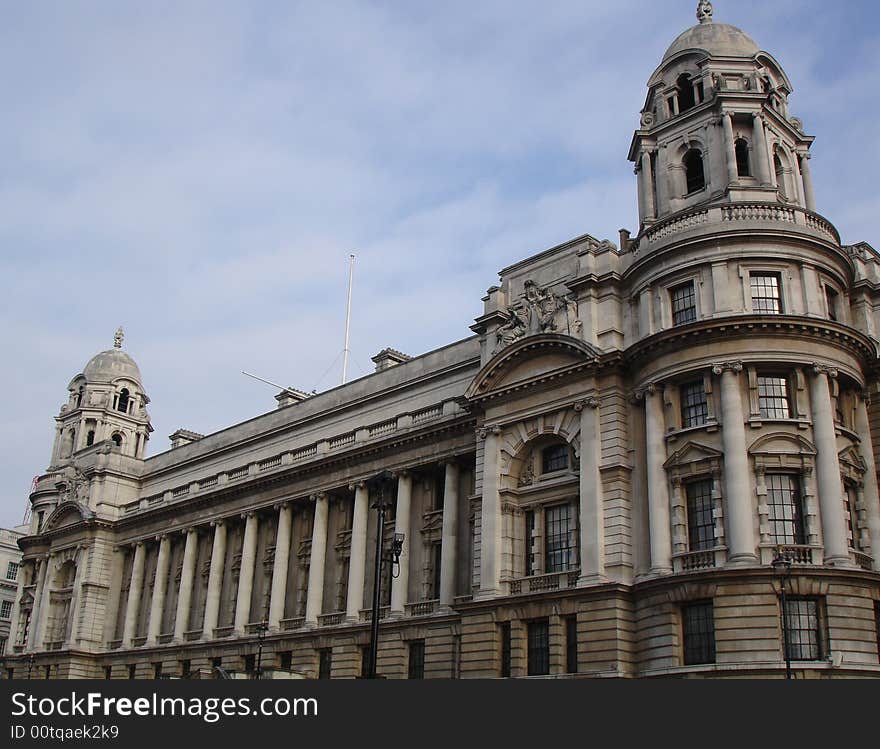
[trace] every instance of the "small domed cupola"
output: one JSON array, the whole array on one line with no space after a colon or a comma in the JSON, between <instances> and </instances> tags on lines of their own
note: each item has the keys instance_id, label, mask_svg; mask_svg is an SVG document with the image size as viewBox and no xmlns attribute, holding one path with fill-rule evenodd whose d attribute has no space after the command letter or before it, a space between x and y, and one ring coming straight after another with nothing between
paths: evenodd
<instances>
[{"instance_id":1,"label":"small domed cupola","mask_svg":"<svg viewBox=\"0 0 880 749\"><path fill-rule=\"evenodd\" d=\"M697 7L698 24L681 33L669 47L648 83L648 96L629 152L638 178L641 231L666 217L708 203L774 203L799 206L816 211L808 160L813 138L804 134L802 123L788 113L788 97L793 88L780 65L740 28L715 21L712 2L701 0Z\"/></svg>"},{"instance_id":2,"label":"small domed cupola","mask_svg":"<svg viewBox=\"0 0 880 749\"><path fill-rule=\"evenodd\" d=\"M124 334L120 326L114 336L113 348L99 353L90 359L81 373L75 376L68 387L70 397L56 418L57 430L52 460L53 467L65 465L79 452L105 442L113 449L134 458L143 458L149 436L152 431L146 406L150 401L143 388L139 367L129 354L122 350Z\"/></svg>"}]
</instances>

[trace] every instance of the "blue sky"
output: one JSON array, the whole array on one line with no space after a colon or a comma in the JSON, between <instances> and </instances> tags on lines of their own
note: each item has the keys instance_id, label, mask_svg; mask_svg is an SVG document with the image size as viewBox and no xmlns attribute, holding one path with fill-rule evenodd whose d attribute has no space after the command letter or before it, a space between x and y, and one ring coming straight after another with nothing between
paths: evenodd
<instances>
[{"instance_id":1,"label":"blue sky","mask_svg":"<svg viewBox=\"0 0 880 749\"><path fill-rule=\"evenodd\" d=\"M227 2L3 2L0 30L0 80L5 97L0 129L5 146L0 178L0 337L5 363L0 375L6 398L0 444L0 526L16 524L24 512L31 479L48 465L56 416L69 381L93 354L110 347L117 324L126 326L126 349L138 361L152 402L152 455L164 450L177 427L208 433L269 410L275 390L240 375L242 369L306 390L327 389L340 381L348 252L356 252L351 378L371 372L370 356L388 345L416 355L466 336L498 268L584 232L616 241L618 228L636 229L636 184L626 156L649 76L676 35L695 23L695 0L574 0ZM880 170L877 93L880 89L880 10L874 2L811 0L717 0L714 18L741 27L782 63L795 87L791 110L817 138L812 163L819 210L837 225L847 243L864 240L880 247L874 228L880 205L874 177Z\"/></svg>"}]
</instances>

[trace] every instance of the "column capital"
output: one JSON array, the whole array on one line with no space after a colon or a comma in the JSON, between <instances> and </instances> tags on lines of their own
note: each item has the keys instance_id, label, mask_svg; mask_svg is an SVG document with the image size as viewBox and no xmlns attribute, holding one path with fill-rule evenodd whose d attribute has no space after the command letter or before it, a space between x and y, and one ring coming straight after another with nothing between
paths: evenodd
<instances>
[{"instance_id":1,"label":"column capital","mask_svg":"<svg viewBox=\"0 0 880 749\"><path fill-rule=\"evenodd\" d=\"M131 545L136 549L139 547L143 547L145 542L141 539L132 543ZM47 561L49 559L49 555L47 553L46 557Z\"/></svg>"},{"instance_id":2,"label":"column capital","mask_svg":"<svg viewBox=\"0 0 880 749\"><path fill-rule=\"evenodd\" d=\"M500 435L501 431L501 427L497 425L487 425L477 430L477 435L480 440L485 440L490 433L496 436Z\"/></svg>"},{"instance_id":3,"label":"column capital","mask_svg":"<svg viewBox=\"0 0 880 749\"><path fill-rule=\"evenodd\" d=\"M256 514L256 510L247 510L249 511L242 512L240 516L241 518L246 520L252 517Z\"/></svg>"},{"instance_id":4,"label":"column capital","mask_svg":"<svg viewBox=\"0 0 880 749\"><path fill-rule=\"evenodd\" d=\"M168 538L168 534L166 533L162 533L156 535L154 540L160 543L161 545L161 542Z\"/></svg>"},{"instance_id":5,"label":"column capital","mask_svg":"<svg viewBox=\"0 0 880 749\"><path fill-rule=\"evenodd\" d=\"M283 500L273 504L273 510L280 511L286 508L290 505L290 500Z\"/></svg>"},{"instance_id":6,"label":"column capital","mask_svg":"<svg viewBox=\"0 0 880 749\"><path fill-rule=\"evenodd\" d=\"M359 481L354 481L348 484L348 489L351 491L356 491L357 489L361 489L365 488L367 484L365 480L357 480Z\"/></svg>"},{"instance_id":7,"label":"column capital","mask_svg":"<svg viewBox=\"0 0 880 749\"><path fill-rule=\"evenodd\" d=\"M580 413L587 408L596 409L600 406L600 399L594 395L585 399L577 401L572 406L575 412Z\"/></svg>"},{"instance_id":8,"label":"column capital","mask_svg":"<svg viewBox=\"0 0 880 749\"><path fill-rule=\"evenodd\" d=\"M631 398L634 403L639 402L663 390L663 386L659 383L655 382L651 382L633 390L631 394Z\"/></svg>"},{"instance_id":9,"label":"column capital","mask_svg":"<svg viewBox=\"0 0 880 749\"><path fill-rule=\"evenodd\" d=\"M712 371L714 375L719 376L728 371L732 372L735 374L740 374L744 368L743 362L738 360L731 361L713 364Z\"/></svg>"},{"instance_id":10,"label":"column capital","mask_svg":"<svg viewBox=\"0 0 880 749\"><path fill-rule=\"evenodd\" d=\"M753 112L752 115L753 121L757 122L762 121L763 121L763 114L760 112ZM733 116L733 112L729 113L728 113L731 117Z\"/></svg>"},{"instance_id":11,"label":"column capital","mask_svg":"<svg viewBox=\"0 0 880 749\"><path fill-rule=\"evenodd\" d=\"M869 389L866 388L859 390L858 394L860 399L867 405L871 405L871 394Z\"/></svg>"},{"instance_id":12,"label":"column capital","mask_svg":"<svg viewBox=\"0 0 880 749\"><path fill-rule=\"evenodd\" d=\"M318 502L318 501L327 499L327 492L317 492L309 495L309 501L314 502Z\"/></svg>"},{"instance_id":13,"label":"column capital","mask_svg":"<svg viewBox=\"0 0 880 749\"><path fill-rule=\"evenodd\" d=\"M215 528L217 527L221 527L225 524L226 520L223 518L218 518L210 521L210 526Z\"/></svg>"},{"instance_id":14,"label":"column capital","mask_svg":"<svg viewBox=\"0 0 880 749\"><path fill-rule=\"evenodd\" d=\"M813 373L817 375L824 374L830 379L836 379L838 376L838 369L830 365L826 365L814 362L811 366Z\"/></svg>"}]
</instances>

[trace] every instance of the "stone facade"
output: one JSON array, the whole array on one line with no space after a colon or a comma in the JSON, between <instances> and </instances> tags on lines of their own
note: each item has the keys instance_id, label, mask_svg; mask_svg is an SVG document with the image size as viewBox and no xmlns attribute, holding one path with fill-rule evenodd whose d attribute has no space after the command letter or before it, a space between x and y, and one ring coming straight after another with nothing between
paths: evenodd
<instances>
[{"instance_id":1,"label":"stone facade","mask_svg":"<svg viewBox=\"0 0 880 749\"><path fill-rule=\"evenodd\" d=\"M0 658L5 657L12 627L12 613L17 592L22 554L17 542L27 531L27 527L20 526L14 529L0 529Z\"/></svg>"},{"instance_id":2,"label":"stone facade","mask_svg":"<svg viewBox=\"0 0 880 749\"><path fill-rule=\"evenodd\" d=\"M396 679L543 676L779 676L785 673L785 647L797 677L880 676L880 508L875 457L880 436L877 366L880 314L880 257L868 244L842 245L836 228L816 211L809 166L811 138L787 107L792 87L780 65L740 30L714 21L711 3L702 1L697 24L675 40L653 76L629 156L636 166L641 224L635 237L622 231L618 245L586 235L505 268L487 294L472 337L413 359L389 348L376 356L376 374L320 394L282 392L275 411L211 435L175 431L169 452L143 457L151 429L139 370L120 345L95 357L70 384L49 468L36 485L14 622L18 630L6 666L21 677L30 658L57 677L215 676L221 672L343 678L361 676L367 655L377 540L376 477L391 470L394 499L383 541L405 534L399 565L382 565L378 673Z\"/></svg>"}]
</instances>

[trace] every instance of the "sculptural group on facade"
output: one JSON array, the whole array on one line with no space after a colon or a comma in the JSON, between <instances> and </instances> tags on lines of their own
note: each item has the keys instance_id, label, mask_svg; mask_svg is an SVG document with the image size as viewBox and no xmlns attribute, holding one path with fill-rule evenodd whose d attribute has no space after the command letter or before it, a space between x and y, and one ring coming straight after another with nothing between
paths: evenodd
<instances>
[{"instance_id":1,"label":"sculptural group on facade","mask_svg":"<svg viewBox=\"0 0 880 749\"><path fill-rule=\"evenodd\" d=\"M581 324L578 318L577 302L574 295L558 295L547 289L540 289L533 280L527 280L524 285L523 301L519 305L506 309L507 321L496 330L497 349L501 349L526 336L542 333L552 333L556 332L579 337Z\"/></svg>"}]
</instances>

